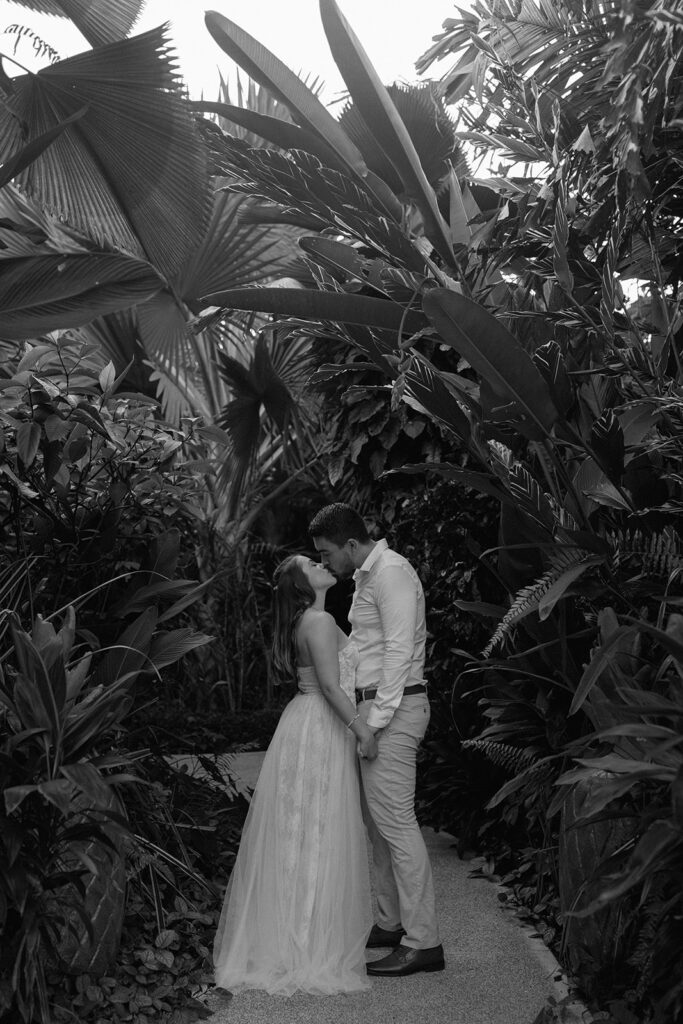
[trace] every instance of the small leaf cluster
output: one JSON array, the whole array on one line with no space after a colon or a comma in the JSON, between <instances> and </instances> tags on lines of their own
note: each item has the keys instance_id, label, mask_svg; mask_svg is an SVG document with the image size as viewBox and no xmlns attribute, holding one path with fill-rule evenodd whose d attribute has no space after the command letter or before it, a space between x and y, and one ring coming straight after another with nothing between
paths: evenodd
<instances>
[{"instance_id":1,"label":"small leaf cluster","mask_svg":"<svg viewBox=\"0 0 683 1024\"><path fill-rule=\"evenodd\" d=\"M52 1002L55 1024L67 1024L75 1010L83 1024L115 1024L129 1022L136 1024L192 1024L211 1015L203 1000L213 982L211 950L217 919L214 905L176 895L173 911L166 916L165 927L160 930L153 914L141 899L129 901L122 945L114 973L100 978L83 975L74 978L52 977Z\"/></svg>"}]
</instances>

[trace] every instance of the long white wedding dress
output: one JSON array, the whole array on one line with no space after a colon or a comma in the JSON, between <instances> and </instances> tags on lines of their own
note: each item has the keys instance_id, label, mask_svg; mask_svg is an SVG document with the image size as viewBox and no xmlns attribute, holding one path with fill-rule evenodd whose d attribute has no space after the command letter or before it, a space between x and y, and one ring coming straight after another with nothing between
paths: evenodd
<instances>
[{"instance_id":1,"label":"long white wedding dress","mask_svg":"<svg viewBox=\"0 0 683 1024\"><path fill-rule=\"evenodd\" d=\"M244 826L238 854L230 880L214 944L215 984L233 992L243 989L261 989L272 994L290 995L298 990L320 995L369 989L364 950L372 923L367 850L361 814L355 740L322 695L313 667L298 670L299 692L285 708L266 754ZM350 642L339 652L341 689L355 702L354 685L358 651Z\"/></svg>"}]
</instances>

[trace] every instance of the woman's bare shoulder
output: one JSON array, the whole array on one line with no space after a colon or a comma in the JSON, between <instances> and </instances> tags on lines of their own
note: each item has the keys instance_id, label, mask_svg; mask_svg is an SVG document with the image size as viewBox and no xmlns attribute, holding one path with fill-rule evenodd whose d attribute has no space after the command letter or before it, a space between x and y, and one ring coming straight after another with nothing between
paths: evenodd
<instances>
[{"instance_id":1,"label":"woman's bare shoulder","mask_svg":"<svg viewBox=\"0 0 683 1024\"><path fill-rule=\"evenodd\" d=\"M336 631L337 627L334 617L328 611L311 608L307 608L302 615L300 621L300 626L301 630L307 633L311 631Z\"/></svg>"}]
</instances>

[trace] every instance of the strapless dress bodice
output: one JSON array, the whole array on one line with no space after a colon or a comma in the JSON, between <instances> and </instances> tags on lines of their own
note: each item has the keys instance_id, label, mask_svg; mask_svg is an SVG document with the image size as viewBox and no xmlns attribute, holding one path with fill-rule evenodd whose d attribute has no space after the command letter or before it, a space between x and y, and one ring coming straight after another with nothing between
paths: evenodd
<instances>
[{"instance_id":1,"label":"strapless dress bodice","mask_svg":"<svg viewBox=\"0 0 683 1024\"><path fill-rule=\"evenodd\" d=\"M354 643L349 641L338 653L340 668L340 685L342 689L350 698L355 700L355 677L358 660L358 649ZM297 673L298 689L300 693L305 694L321 693L319 684L315 670L313 666L305 666L299 668Z\"/></svg>"}]
</instances>

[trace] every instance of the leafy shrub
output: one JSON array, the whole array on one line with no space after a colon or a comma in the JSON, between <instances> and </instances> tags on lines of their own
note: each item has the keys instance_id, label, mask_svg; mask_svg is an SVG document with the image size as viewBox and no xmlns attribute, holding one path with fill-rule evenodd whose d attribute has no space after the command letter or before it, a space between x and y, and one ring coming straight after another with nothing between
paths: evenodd
<instances>
[{"instance_id":1,"label":"leafy shrub","mask_svg":"<svg viewBox=\"0 0 683 1024\"><path fill-rule=\"evenodd\" d=\"M108 1024L128 1020L138 1024L191 1024L210 1015L202 999L213 983L212 946L221 906L222 893L232 867L248 805L241 799L235 800L225 786L215 786L170 767L161 757L147 757L139 772L146 785L132 788L127 803L132 837L128 849L129 874L128 895L121 946L115 967L105 977L48 975L48 990L56 1024L71 1022L74 1009L85 1024Z\"/></svg>"},{"instance_id":2,"label":"leafy shrub","mask_svg":"<svg viewBox=\"0 0 683 1024\"><path fill-rule=\"evenodd\" d=\"M110 748L112 733L129 707L130 672L112 671L106 683L97 683L90 669L92 654L86 653L74 658L75 616L71 608L60 631L38 617L30 636L12 622L13 656L0 676L0 783L3 798L0 807L0 933L3 939L0 960L0 1011L13 1011L24 1021L49 1019L45 973L47 959L61 964L63 935L73 929L72 914L89 929L85 911L85 879L96 870L87 850L93 840L104 850L116 851L115 840L126 826L111 810L113 787L131 781L129 756ZM125 659L119 657L119 670L125 667Z\"/></svg>"}]
</instances>

